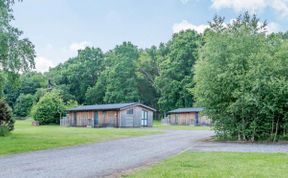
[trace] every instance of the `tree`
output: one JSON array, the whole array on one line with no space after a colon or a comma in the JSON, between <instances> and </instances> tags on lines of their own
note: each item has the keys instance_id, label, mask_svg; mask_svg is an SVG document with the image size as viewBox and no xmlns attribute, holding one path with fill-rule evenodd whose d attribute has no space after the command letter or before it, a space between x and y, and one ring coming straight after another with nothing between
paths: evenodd
<instances>
[{"instance_id":1,"label":"tree","mask_svg":"<svg viewBox=\"0 0 288 178\"><path fill-rule=\"evenodd\" d=\"M94 104L98 103L99 104L104 103L104 99L106 90L106 83L107 77L109 73L109 71L107 70L103 70L96 83L93 87L89 87L86 92L85 97L86 97L85 102L87 104Z\"/></svg>"},{"instance_id":2,"label":"tree","mask_svg":"<svg viewBox=\"0 0 288 178\"><path fill-rule=\"evenodd\" d=\"M137 86L137 79L135 70L137 61L139 56L139 52L136 46L135 46L129 42L125 42L121 45L117 46L106 54L105 69L101 74L100 77L101 80L97 81L96 85L94 89L103 86L105 91L104 93L103 102L107 103L128 102L138 101L140 99L139 92Z\"/></svg>"},{"instance_id":3,"label":"tree","mask_svg":"<svg viewBox=\"0 0 288 178\"><path fill-rule=\"evenodd\" d=\"M53 82L56 87L60 88L66 92L67 97L70 97L71 100L73 95L80 104L85 103L85 94L88 88L94 86L99 77L100 73L103 69L104 54L102 53L101 49L97 48L91 48L87 47L83 50L79 50L77 56L68 60L63 64L59 65L56 67L50 70L48 74L48 78Z\"/></svg>"},{"instance_id":4,"label":"tree","mask_svg":"<svg viewBox=\"0 0 288 178\"><path fill-rule=\"evenodd\" d=\"M157 91L155 80L156 77L159 76L159 64L158 59L159 53L158 49L154 46L152 46L152 47L145 50L142 50L136 64L136 72L138 87L139 92L141 100L141 102L155 108L157 108L157 103L159 96L158 89Z\"/></svg>"},{"instance_id":5,"label":"tree","mask_svg":"<svg viewBox=\"0 0 288 178\"><path fill-rule=\"evenodd\" d=\"M41 98L40 99L38 103L33 106L32 110L32 114L33 118L41 124L44 125L54 123L54 124L58 124L60 120L61 117L63 116L65 108L63 101L58 92L53 91L47 93Z\"/></svg>"},{"instance_id":6,"label":"tree","mask_svg":"<svg viewBox=\"0 0 288 178\"><path fill-rule=\"evenodd\" d=\"M47 88L47 78L43 74L36 72L27 72L20 76L19 92L25 94L35 94L36 90L40 88Z\"/></svg>"},{"instance_id":7,"label":"tree","mask_svg":"<svg viewBox=\"0 0 288 178\"><path fill-rule=\"evenodd\" d=\"M14 108L14 113L15 115L20 117L24 117L28 116L31 110L33 103L34 99L33 95L29 94L26 95L22 94L17 98L15 107Z\"/></svg>"},{"instance_id":8,"label":"tree","mask_svg":"<svg viewBox=\"0 0 288 178\"><path fill-rule=\"evenodd\" d=\"M7 131L12 131L14 129L14 125L15 121L12 117L12 113L11 109L8 105L4 100L0 100L0 128L3 129L3 128L9 130ZM5 133L1 133L4 135L5 135Z\"/></svg>"},{"instance_id":9,"label":"tree","mask_svg":"<svg viewBox=\"0 0 288 178\"><path fill-rule=\"evenodd\" d=\"M259 140L271 140L275 141L286 136L287 132L288 89L287 42L276 36L269 36L265 35L266 22L261 22L255 15L251 16L247 13L238 17L238 18L226 27L223 24L221 18L216 17L207 33L205 35L204 45L200 51L199 59L195 66L195 73L194 80L196 84L193 93L197 101L196 105L205 107L205 111L213 121L215 130L218 137L229 139L248 140L252 141Z\"/></svg>"},{"instance_id":10,"label":"tree","mask_svg":"<svg viewBox=\"0 0 288 178\"><path fill-rule=\"evenodd\" d=\"M192 68L197 58L197 52L202 43L201 37L196 31L188 30L173 35L173 38L167 43L166 47L167 53L163 57L160 62L159 69L160 67L160 75L156 79L156 85L160 92L160 97L158 101L159 108L161 112L166 112L169 110L174 109L180 107L191 107L193 103L193 97L189 91L189 89L193 87L192 83L192 79L193 75Z\"/></svg>"},{"instance_id":11,"label":"tree","mask_svg":"<svg viewBox=\"0 0 288 178\"><path fill-rule=\"evenodd\" d=\"M14 1L6 0L0 0L0 11L1 15L0 22L0 62L1 70L6 71L13 73L19 73L20 71L24 72L34 67L34 62L35 52L33 44L26 38L21 38L23 32L15 27L11 26L11 23L14 18L12 13L12 9L11 7ZM3 84L2 79L0 82L0 89Z\"/></svg>"}]
</instances>

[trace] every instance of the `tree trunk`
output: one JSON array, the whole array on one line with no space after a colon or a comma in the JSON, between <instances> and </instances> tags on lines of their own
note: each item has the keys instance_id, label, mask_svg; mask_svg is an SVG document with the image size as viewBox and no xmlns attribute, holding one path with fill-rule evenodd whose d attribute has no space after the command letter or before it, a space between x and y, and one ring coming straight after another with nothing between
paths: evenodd
<instances>
[{"instance_id":1,"label":"tree trunk","mask_svg":"<svg viewBox=\"0 0 288 178\"><path fill-rule=\"evenodd\" d=\"M270 133L271 140L273 138L274 124L274 118L272 121L271 130L271 135Z\"/></svg>"},{"instance_id":2,"label":"tree trunk","mask_svg":"<svg viewBox=\"0 0 288 178\"><path fill-rule=\"evenodd\" d=\"M277 120L275 131L273 142L274 143L276 141L278 132L279 122L279 117Z\"/></svg>"}]
</instances>

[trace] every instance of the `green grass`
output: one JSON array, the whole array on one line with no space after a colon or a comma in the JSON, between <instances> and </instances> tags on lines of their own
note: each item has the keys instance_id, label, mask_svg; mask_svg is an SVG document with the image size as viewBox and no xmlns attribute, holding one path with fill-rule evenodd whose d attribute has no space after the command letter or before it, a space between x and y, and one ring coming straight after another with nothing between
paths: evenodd
<instances>
[{"instance_id":1,"label":"green grass","mask_svg":"<svg viewBox=\"0 0 288 178\"><path fill-rule=\"evenodd\" d=\"M181 154L155 165L138 171L132 175L127 177L148 178L173 178L177 177L186 178L200 177L211 178L224 178L229 177L238 178L249 177L254 178L275 177L279 178L283 177L288 177L288 154L282 153L235 153L213 152L186 152Z\"/></svg>"},{"instance_id":2,"label":"green grass","mask_svg":"<svg viewBox=\"0 0 288 178\"><path fill-rule=\"evenodd\" d=\"M15 130L8 136L4 137L0 137L0 155L10 154L15 153L38 150L60 147L76 145L80 144L98 142L133 136L140 136L150 134L162 133L158 131L153 131L152 129L142 128L121 129L115 128L96 128L98 129L90 128L69 128L57 126L38 126L40 127L31 126L32 120L28 119L29 120L17 120L15 126Z\"/></svg>"},{"instance_id":3,"label":"green grass","mask_svg":"<svg viewBox=\"0 0 288 178\"><path fill-rule=\"evenodd\" d=\"M206 126L196 126L190 125L192 126L188 125L169 125L161 124L161 122L157 120L154 120L153 123L153 128L161 129L172 130L210 130L210 127Z\"/></svg>"}]
</instances>

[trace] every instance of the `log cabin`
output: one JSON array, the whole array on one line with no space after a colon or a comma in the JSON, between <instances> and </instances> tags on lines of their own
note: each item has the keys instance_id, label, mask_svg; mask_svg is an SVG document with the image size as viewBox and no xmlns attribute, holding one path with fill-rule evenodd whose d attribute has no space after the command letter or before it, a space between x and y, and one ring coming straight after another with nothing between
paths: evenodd
<instances>
[{"instance_id":1,"label":"log cabin","mask_svg":"<svg viewBox=\"0 0 288 178\"><path fill-rule=\"evenodd\" d=\"M200 117L199 113L204 110L202 109L204 108L177 108L179 109L172 110L168 112L168 122L169 124L178 125L209 125L210 123L206 116Z\"/></svg>"},{"instance_id":2,"label":"log cabin","mask_svg":"<svg viewBox=\"0 0 288 178\"><path fill-rule=\"evenodd\" d=\"M61 121L61 125L65 126L84 127L95 127L93 128L102 127L152 127L153 121L153 114L156 110L155 109L140 103L120 103L116 104L108 104L86 105L77 107L66 110L67 112L67 117Z\"/></svg>"}]
</instances>

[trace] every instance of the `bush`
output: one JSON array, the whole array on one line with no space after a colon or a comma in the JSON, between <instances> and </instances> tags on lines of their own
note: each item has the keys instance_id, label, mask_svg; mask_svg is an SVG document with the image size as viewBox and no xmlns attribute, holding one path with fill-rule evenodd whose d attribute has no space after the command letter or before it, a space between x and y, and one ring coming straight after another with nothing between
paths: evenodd
<instances>
[{"instance_id":1,"label":"bush","mask_svg":"<svg viewBox=\"0 0 288 178\"><path fill-rule=\"evenodd\" d=\"M27 94L27 95L22 94L17 98L16 103L14 110L14 114L17 116L22 117L26 117L30 112L33 104L34 98L31 94Z\"/></svg>"},{"instance_id":2,"label":"bush","mask_svg":"<svg viewBox=\"0 0 288 178\"><path fill-rule=\"evenodd\" d=\"M7 136L9 133L9 129L8 128L4 126L0 126L0 136Z\"/></svg>"},{"instance_id":3,"label":"bush","mask_svg":"<svg viewBox=\"0 0 288 178\"><path fill-rule=\"evenodd\" d=\"M3 129L3 133L7 128L8 132L13 130L14 129L14 125L15 121L12 117L12 111L10 107L8 105L4 100L0 100L0 126L2 131Z\"/></svg>"},{"instance_id":4,"label":"bush","mask_svg":"<svg viewBox=\"0 0 288 178\"><path fill-rule=\"evenodd\" d=\"M32 117L42 125L51 124L56 123L54 124L58 124L61 116L62 117L63 116L65 108L63 101L58 92L51 92L47 93L41 98L37 104L33 106L32 111Z\"/></svg>"}]
</instances>

